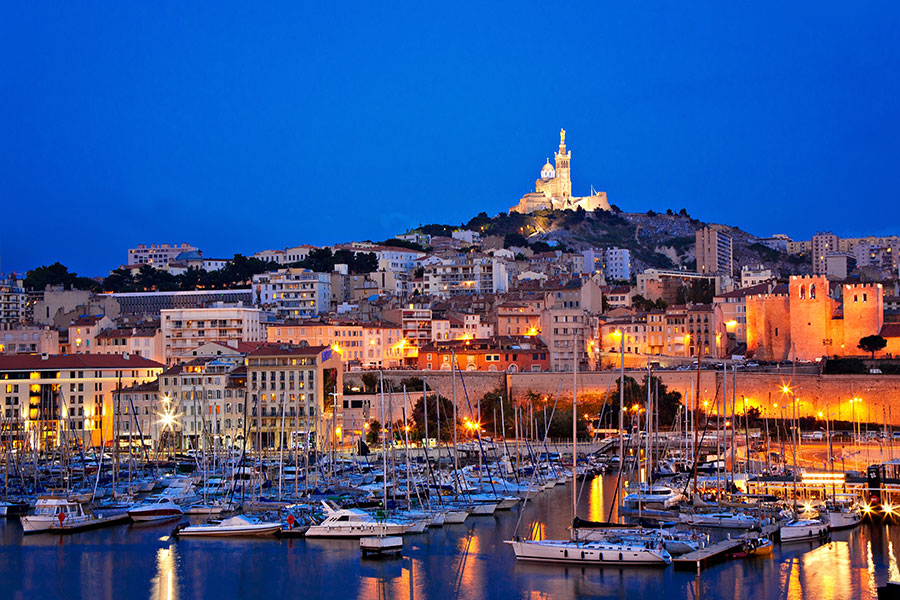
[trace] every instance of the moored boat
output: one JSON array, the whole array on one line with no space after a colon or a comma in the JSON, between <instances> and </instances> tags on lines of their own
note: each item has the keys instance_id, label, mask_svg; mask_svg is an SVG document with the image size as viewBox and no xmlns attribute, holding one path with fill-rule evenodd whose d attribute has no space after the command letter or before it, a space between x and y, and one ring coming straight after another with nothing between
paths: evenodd
<instances>
[{"instance_id":1,"label":"moored boat","mask_svg":"<svg viewBox=\"0 0 900 600\"><path fill-rule=\"evenodd\" d=\"M261 536L276 535L281 529L283 525L279 522L263 522L251 519L243 515L236 515L218 523L188 526L177 529L175 533L178 537L228 537Z\"/></svg>"}]
</instances>

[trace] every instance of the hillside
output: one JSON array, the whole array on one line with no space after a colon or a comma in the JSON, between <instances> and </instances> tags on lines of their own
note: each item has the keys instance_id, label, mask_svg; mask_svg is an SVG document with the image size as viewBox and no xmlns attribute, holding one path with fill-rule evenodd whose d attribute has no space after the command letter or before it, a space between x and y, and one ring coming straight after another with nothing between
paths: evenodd
<instances>
[{"instance_id":1,"label":"hillside","mask_svg":"<svg viewBox=\"0 0 900 600\"><path fill-rule=\"evenodd\" d=\"M528 215L501 213L494 217L481 213L459 227L481 232L483 236L504 236L509 245L515 245L521 234L530 245L539 242L555 242L574 251L590 248L621 247L631 250L633 272L639 272L649 267L672 269L682 267L691 271L696 267L695 246L695 232L708 224L692 218L683 210L679 213L668 211L664 214L649 211L645 213L626 213L615 211L551 211L547 210ZM760 264L772 269L779 275L808 273L811 269L808 258L790 255L773 250L758 243L757 237L736 227L725 226L733 238L735 267ZM443 225L427 225L419 228L424 232L450 232L454 227Z\"/></svg>"}]
</instances>

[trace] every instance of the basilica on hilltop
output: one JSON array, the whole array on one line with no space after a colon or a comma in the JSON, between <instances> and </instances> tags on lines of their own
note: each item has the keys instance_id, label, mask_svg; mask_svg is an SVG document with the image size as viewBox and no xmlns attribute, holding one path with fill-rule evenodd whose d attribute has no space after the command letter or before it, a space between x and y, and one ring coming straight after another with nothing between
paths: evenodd
<instances>
[{"instance_id":1,"label":"basilica on hilltop","mask_svg":"<svg viewBox=\"0 0 900 600\"><path fill-rule=\"evenodd\" d=\"M572 189L570 165L571 152L566 149L565 137L566 131L561 128L559 149L555 154L555 167L550 164L549 157L541 170L540 177L535 183L535 191L527 193L519 200L518 204L510 208L509 212L528 213L546 209L561 210L582 208L587 211L592 211L597 209L611 210L605 192L592 192L592 196L580 197L574 197L571 193Z\"/></svg>"}]
</instances>

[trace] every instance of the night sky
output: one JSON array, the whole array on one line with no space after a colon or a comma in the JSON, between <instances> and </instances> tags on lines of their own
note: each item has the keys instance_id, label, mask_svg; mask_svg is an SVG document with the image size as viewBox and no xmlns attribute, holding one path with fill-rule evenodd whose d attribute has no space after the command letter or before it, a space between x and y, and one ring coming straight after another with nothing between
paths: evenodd
<instances>
[{"instance_id":1,"label":"night sky","mask_svg":"<svg viewBox=\"0 0 900 600\"><path fill-rule=\"evenodd\" d=\"M384 239L420 223L464 221L481 211L498 214L531 190L544 161L557 148L559 127L567 128L575 195L586 195L592 185L625 211L681 209L702 220L738 225L761 236L784 232L800 240L823 228L844 235L900 233L900 117L900 5L896 2L737 2L581 3L295 3L222 2L7 3L0 18L0 185L0 272L21 271L58 260L84 275L102 275L126 261L126 249L139 243L190 242L212 258L304 243L322 244L361 239Z\"/></svg>"}]
</instances>

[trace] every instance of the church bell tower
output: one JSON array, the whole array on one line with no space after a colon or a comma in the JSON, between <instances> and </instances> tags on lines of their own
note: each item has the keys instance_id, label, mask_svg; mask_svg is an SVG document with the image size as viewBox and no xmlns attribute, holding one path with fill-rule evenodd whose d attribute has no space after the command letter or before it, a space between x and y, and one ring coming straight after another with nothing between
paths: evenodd
<instances>
[{"instance_id":1,"label":"church bell tower","mask_svg":"<svg viewBox=\"0 0 900 600\"><path fill-rule=\"evenodd\" d=\"M566 150L565 137L566 133L565 129L560 129L560 139L559 150L555 154L556 176L559 183L558 194L562 197L571 197L571 192L570 163L571 153Z\"/></svg>"}]
</instances>

